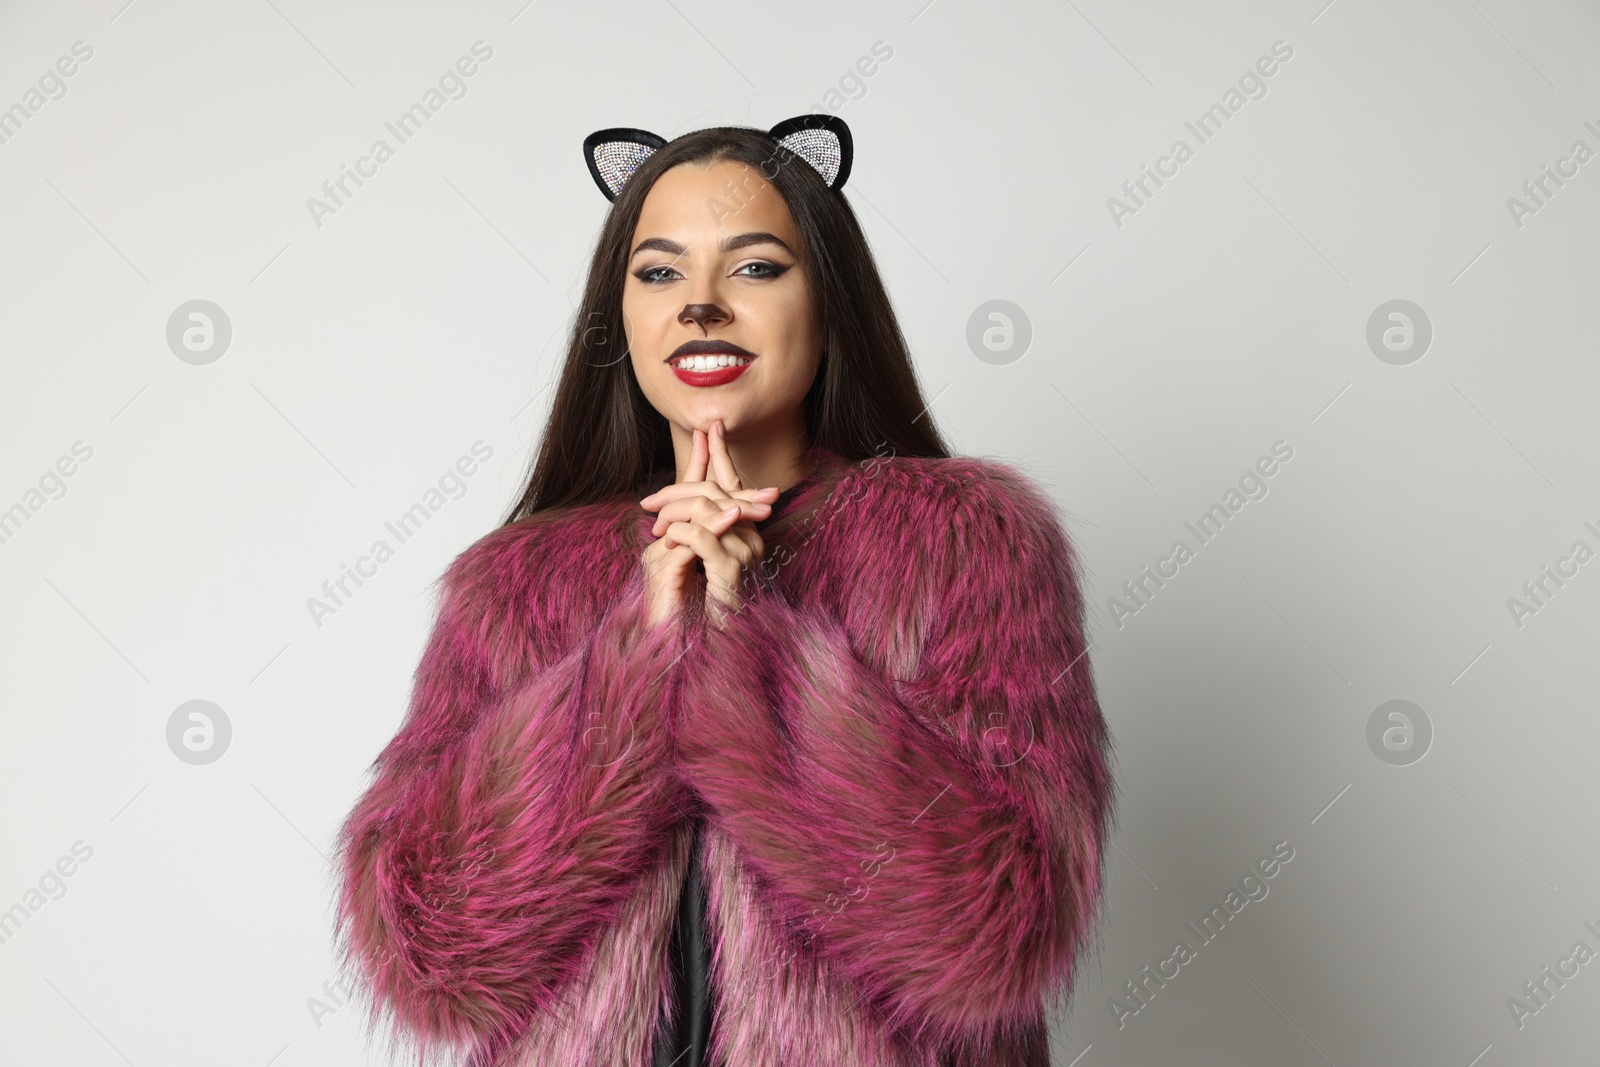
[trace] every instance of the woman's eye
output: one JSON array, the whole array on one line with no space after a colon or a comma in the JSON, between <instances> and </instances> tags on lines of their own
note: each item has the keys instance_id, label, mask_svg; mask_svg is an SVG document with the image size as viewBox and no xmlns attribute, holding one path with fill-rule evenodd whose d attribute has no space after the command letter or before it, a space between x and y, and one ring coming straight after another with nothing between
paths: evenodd
<instances>
[{"instance_id":1,"label":"woman's eye","mask_svg":"<svg viewBox=\"0 0 1600 1067\"><path fill-rule=\"evenodd\" d=\"M647 284L651 284L666 280L654 276L656 271L670 271L671 268L664 266L659 266L652 268L647 268L636 273L636 277L643 282Z\"/></svg>"},{"instance_id":2,"label":"woman's eye","mask_svg":"<svg viewBox=\"0 0 1600 1067\"><path fill-rule=\"evenodd\" d=\"M764 261L757 261L740 268L740 273L750 268L765 268L765 271L745 276L763 278L775 278L784 273L788 268Z\"/></svg>"}]
</instances>

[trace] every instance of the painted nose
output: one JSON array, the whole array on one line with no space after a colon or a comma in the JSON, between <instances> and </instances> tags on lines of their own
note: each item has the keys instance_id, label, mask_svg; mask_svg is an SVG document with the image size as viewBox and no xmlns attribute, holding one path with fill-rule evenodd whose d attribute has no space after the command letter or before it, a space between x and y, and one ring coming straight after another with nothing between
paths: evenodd
<instances>
[{"instance_id":1,"label":"painted nose","mask_svg":"<svg viewBox=\"0 0 1600 1067\"><path fill-rule=\"evenodd\" d=\"M729 316L718 305L709 303L686 304L679 317L680 323L685 324L692 322L699 326L704 330L708 323L716 323L725 322Z\"/></svg>"}]
</instances>

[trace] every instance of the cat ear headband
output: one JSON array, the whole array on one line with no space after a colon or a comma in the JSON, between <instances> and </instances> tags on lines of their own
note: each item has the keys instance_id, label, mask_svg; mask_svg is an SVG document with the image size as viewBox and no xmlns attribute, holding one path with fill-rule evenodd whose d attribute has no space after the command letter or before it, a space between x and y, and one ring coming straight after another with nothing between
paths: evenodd
<instances>
[{"instance_id":1,"label":"cat ear headband","mask_svg":"<svg viewBox=\"0 0 1600 1067\"><path fill-rule=\"evenodd\" d=\"M802 158L815 169L831 189L841 189L849 175L854 154L851 132L843 120L833 115L807 114L784 120L765 132L769 137ZM633 128L607 128L591 134L583 141L585 161L592 178L608 200L614 201L638 167L668 142L649 131Z\"/></svg>"}]
</instances>

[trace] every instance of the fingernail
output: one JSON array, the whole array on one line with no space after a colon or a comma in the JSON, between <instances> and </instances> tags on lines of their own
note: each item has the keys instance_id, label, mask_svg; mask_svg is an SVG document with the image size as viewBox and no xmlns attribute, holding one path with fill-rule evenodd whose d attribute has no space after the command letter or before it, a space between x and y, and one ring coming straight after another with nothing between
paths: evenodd
<instances>
[{"instance_id":1,"label":"fingernail","mask_svg":"<svg viewBox=\"0 0 1600 1067\"><path fill-rule=\"evenodd\" d=\"M740 510L738 506L733 506L723 510L722 514L725 516L737 514Z\"/></svg>"}]
</instances>

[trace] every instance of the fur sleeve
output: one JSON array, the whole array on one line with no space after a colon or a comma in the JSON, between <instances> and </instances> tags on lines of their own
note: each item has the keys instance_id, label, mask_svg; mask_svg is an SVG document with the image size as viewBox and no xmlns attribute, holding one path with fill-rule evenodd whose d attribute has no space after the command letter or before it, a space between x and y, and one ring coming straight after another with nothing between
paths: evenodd
<instances>
[{"instance_id":1,"label":"fur sleeve","mask_svg":"<svg viewBox=\"0 0 1600 1067\"><path fill-rule=\"evenodd\" d=\"M846 587L839 619L789 605L774 585L759 590L720 630L708 629L684 679L684 717L679 744L685 774L770 891L772 907L798 938L848 976L862 998L876 1003L891 1023L955 1048L981 1049L997 1035L1038 1024L1043 1000L1069 992L1075 962L1098 912L1102 851L1112 799L1108 739L1087 660L1075 556L1048 500L1020 473L990 461L957 457L931 477L893 467L878 486L856 484L853 502L825 520L846 572L825 577Z\"/></svg>"},{"instance_id":2,"label":"fur sleeve","mask_svg":"<svg viewBox=\"0 0 1600 1067\"><path fill-rule=\"evenodd\" d=\"M685 644L682 615L650 628L637 558L608 549L602 524L536 522L494 532L458 558L446 574L438 618L417 672L406 723L375 762L376 775L340 832L338 921L341 958L367 994L369 1032L387 1017L390 1039L428 1059L466 1047L500 1049L558 997L674 822L682 788L670 775L669 671ZM583 587L622 592L609 604L578 592Z\"/></svg>"}]
</instances>

